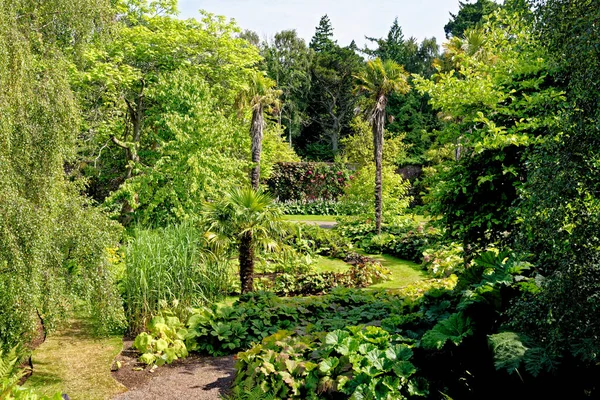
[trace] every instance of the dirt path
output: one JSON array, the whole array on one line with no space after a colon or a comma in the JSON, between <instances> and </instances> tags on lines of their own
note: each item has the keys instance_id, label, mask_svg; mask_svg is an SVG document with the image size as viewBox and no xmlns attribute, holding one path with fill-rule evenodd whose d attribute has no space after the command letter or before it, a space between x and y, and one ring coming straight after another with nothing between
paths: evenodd
<instances>
[{"instance_id":1,"label":"dirt path","mask_svg":"<svg viewBox=\"0 0 600 400\"><path fill-rule=\"evenodd\" d=\"M130 349L131 342L124 342L124 350L117 359L123 364L119 370L113 373L113 377L127 387L128 391L113 398L117 400L177 400L181 399L218 400L228 391L234 378L235 370L235 361L233 356L220 358L202 357L193 355L172 365L160 367L151 372L149 370L135 371L141 366L135 359L135 352Z\"/></svg>"}]
</instances>

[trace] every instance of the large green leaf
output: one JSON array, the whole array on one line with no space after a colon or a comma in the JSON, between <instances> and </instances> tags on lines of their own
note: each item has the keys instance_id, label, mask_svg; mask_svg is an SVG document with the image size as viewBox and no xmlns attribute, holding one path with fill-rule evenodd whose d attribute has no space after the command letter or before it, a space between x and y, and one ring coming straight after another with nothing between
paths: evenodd
<instances>
[{"instance_id":1,"label":"large green leaf","mask_svg":"<svg viewBox=\"0 0 600 400\"><path fill-rule=\"evenodd\" d=\"M431 350L441 350L447 342L450 341L458 346L462 341L465 338L473 334L471 320L463 315L462 313L456 313L435 325L433 329L425 333L421 341L421 344L423 348Z\"/></svg>"}]
</instances>

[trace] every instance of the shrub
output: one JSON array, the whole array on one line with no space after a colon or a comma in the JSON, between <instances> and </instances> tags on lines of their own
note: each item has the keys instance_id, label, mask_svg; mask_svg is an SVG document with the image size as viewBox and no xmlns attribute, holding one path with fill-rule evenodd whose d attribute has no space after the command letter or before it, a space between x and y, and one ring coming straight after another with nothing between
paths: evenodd
<instances>
[{"instance_id":1,"label":"shrub","mask_svg":"<svg viewBox=\"0 0 600 400\"><path fill-rule=\"evenodd\" d=\"M350 253L345 260L351 265L348 271L342 272L315 272L298 275L290 273L285 273L277 275L271 280L268 279L261 281L262 290L272 291L278 295L290 296L293 295L311 295L324 293L336 287L357 288L364 288L377 283L387 280L390 273L388 269L383 267L379 262L368 257L354 253Z\"/></svg>"},{"instance_id":2,"label":"shrub","mask_svg":"<svg viewBox=\"0 0 600 400\"><path fill-rule=\"evenodd\" d=\"M370 218L374 218L374 190L375 167L372 163L359 170L351 181L344 189L344 195L340 198L341 205L340 209L344 215L362 215ZM410 204L411 199L408 195L408 190L411 184L395 172L395 168L391 166L384 166L382 171L383 187L383 214L384 220L389 220L394 218L399 215L403 214Z\"/></svg>"},{"instance_id":3,"label":"shrub","mask_svg":"<svg viewBox=\"0 0 600 400\"><path fill-rule=\"evenodd\" d=\"M366 327L349 327L343 330L337 330L324 334L297 336L284 330L264 339L262 343L245 352L238 354L237 375L234 385L234 393L245 392L259 385L263 391L273 393L277 398L296 399L329 399L342 397L355 399L368 398L393 399L427 395L426 385L423 380L415 378L416 368L411 362L413 352L409 346L403 343L403 338L389 333L379 327L370 326Z\"/></svg>"},{"instance_id":4,"label":"shrub","mask_svg":"<svg viewBox=\"0 0 600 400\"><path fill-rule=\"evenodd\" d=\"M330 200L316 199L318 200L306 201L299 200L295 201L288 201L281 203L285 215L340 215L342 212L340 203L335 200Z\"/></svg>"},{"instance_id":5,"label":"shrub","mask_svg":"<svg viewBox=\"0 0 600 400\"><path fill-rule=\"evenodd\" d=\"M271 175L267 182L270 194L281 202L294 201L337 200L343 193L346 184L351 175L349 170L342 164L314 163L279 163L274 166Z\"/></svg>"},{"instance_id":6,"label":"shrub","mask_svg":"<svg viewBox=\"0 0 600 400\"><path fill-rule=\"evenodd\" d=\"M133 347L142 353L139 359L139 361L147 365L155 365L160 366L166 364L170 364L177 359L187 357L188 352L184 342L187 335L187 331L184 324L174 315L167 313L166 316L158 316L152 319L148 325L147 332L143 332L138 335L134 342Z\"/></svg>"},{"instance_id":7,"label":"shrub","mask_svg":"<svg viewBox=\"0 0 600 400\"><path fill-rule=\"evenodd\" d=\"M182 225L152 230L136 230L126 249L126 268L122 286L130 332L135 333L141 332L153 316L158 314L162 300L171 303L176 300L181 304L181 319L188 319L185 311L187 307L198 307L212 301L222 298L229 288L229 267L227 263L217 262L204 255L199 240L203 236L191 223Z\"/></svg>"},{"instance_id":8,"label":"shrub","mask_svg":"<svg viewBox=\"0 0 600 400\"><path fill-rule=\"evenodd\" d=\"M342 235L336 230L323 229L315 225L294 223L289 226L290 235L285 239L285 243L300 252L309 254L327 256L342 259L344 259L352 249L352 244L350 240Z\"/></svg>"},{"instance_id":9,"label":"shrub","mask_svg":"<svg viewBox=\"0 0 600 400\"><path fill-rule=\"evenodd\" d=\"M447 245L442 245L436 248L426 249L423 253L423 268L427 270L431 276L438 277L446 277L452 274L457 274L462 272L464 268L463 247L455 242Z\"/></svg>"},{"instance_id":10,"label":"shrub","mask_svg":"<svg viewBox=\"0 0 600 400\"><path fill-rule=\"evenodd\" d=\"M408 218L401 220L397 219L390 224L382 225L382 235L376 235L375 223L365 222L360 218L347 218L345 219L340 219L336 229L341 235L348 238L359 247L371 254L380 253L392 255L399 258L419 263L423 263L423 252L427 249L438 245L442 238L441 233L436 229L430 227L425 223L415 221Z\"/></svg>"},{"instance_id":11,"label":"shrub","mask_svg":"<svg viewBox=\"0 0 600 400\"><path fill-rule=\"evenodd\" d=\"M423 293L437 289L444 293L448 292L447 288L454 284L450 281L435 280L428 282L420 282L418 288L401 290L394 293L383 291L364 291L353 289L336 288L329 294L317 297L291 298L278 298L275 294L266 292L257 292L244 295L231 307L219 307L215 305L199 309L189 318L186 344L189 350L203 352L215 356L221 356L248 349L266 337L280 330L285 330L303 333L330 331L356 325L379 325L392 316L415 311L424 300Z\"/></svg>"}]
</instances>

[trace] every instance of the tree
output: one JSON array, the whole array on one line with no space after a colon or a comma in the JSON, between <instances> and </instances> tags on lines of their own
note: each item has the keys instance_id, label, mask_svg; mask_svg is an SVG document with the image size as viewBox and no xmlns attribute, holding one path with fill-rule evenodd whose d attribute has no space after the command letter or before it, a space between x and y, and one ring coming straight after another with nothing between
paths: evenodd
<instances>
[{"instance_id":1,"label":"tree","mask_svg":"<svg viewBox=\"0 0 600 400\"><path fill-rule=\"evenodd\" d=\"M278 248L277 239L282 237L285 232L281 209L275 205L272 198L260 190L257 191L251 188L233 188L225 194L221 200L206 204L205 210L203 214L207 240L219 251L231 252L236 248L238 252L241 293L247 293L253 291L253 285L255 258L255 252L259 247L267 251L272 251Z\"/></svg>"},{"instance_id":2,"label":"tree","mask_svg":"<svg viewBox=\"0 0 600 400\"><path fill-rule=\"evenodd\" d=\"M42 3L32 0L2 0L0 6L0 132L0 347L29 343L42 328L46 333L57 327L69 314L74 300L80 300L88 307L98 333L104 333L123 326L123 310L105 250L118 244L119 228L81 195L84 184L73 172L81 115L70 84L68 71L78 68L81 55L93 41L105 39L95 35L110 29L110 21L115 17L108 1L96 0L49 0Z\"/></svg>"},{"instance_id":3,"label":"tree","mask_svg":"<svg viewBox=\"0 0 600 400\"><path fill-rule=\"evenodd\" d=\"M372 125L374 149L375 171L375 214L376 228L379 235L381 233L382 213L383 206L382 187L383 149L383 137L385 128L386 110L389 95L394 92L407 93L410 89L407 80L407 76L403 68L391 60L383 61L380 58L367 62L365 70L355 77L359 83L358 90L366 94L370 101L370 116Z\"/></svg>"},{"instance_id":4,"label":"tree","mask_svg":"<svg viewBox=\"0 0 600 400\"><path fill-rule=\"evenodd\" d=\"M429 80L415 78L416 87L422 92L429 94L432 106L439 111L444 123L438 138L440 151L452 150L454 156L439 165L428 198L432 213L439 216L447 235L462 242L465 253L465 262L469 261L473 252L482 250L492 243L499 245L512 245L519 234L517 227L519 218L515 212L522 204L521 190L528 177L527 166L530 162L529 154L557 124L556 116L564 101L564 93L553 84L552 71L547 55L534 36L530 24L525 16L503 10L480 28L465 33L465 38L452 37L447 56L455 62L455 67L447 71L441 70ZM485 40L470 40L476 36L483 36Z\"/></svg>"},{"instance_id":5,"label":"tree","mask_svg":"<svg viewBox=\"0 0 600 400\"><path fill-rule=\"evenodd\" d=\"M295 30L289 30L278 32L270 43L266 43L262 51L265 65L268 76L276 82L276 86L282 91L282 100L279 115L279 124L285 126L290 147L292 146L292 138L298 136L302 128L306 123L308 118L306 114L307 102L307 96L309 92L311 83L310 68L313 56L312 52L306 45L303 39L299 38Z\"/></svg>"},{"instance_id":6,"label":"tree","mask_svg":"<svg viewBox=\"0 0 600 400\"><path fill-rule=\"evenodd\" d=\"M318 53L331 51L336 45L337 47L337 42L333 40L333 28L330 20L328 15L324 15L320 20L319 24L316 28L315 33L309 45L311 49Z\"/></svg>"},{"instance_id":7,"label":"tree","mask_svg":"<svg viewBox=\"0 0 600 400\"><path fill-rule=\"evenodd\" d=\"M274 89L276 83L268 78L261 72L257 72L251 76L247 87L242 90L238 98L239 107L243 109L245 105L249 105L252 111L250 134L251 138L251 153L253 166L251 173L251 187L258 191L260 182L260 164L262 151L263 133L265 125L264 116L265 108L270 108L279 111L279 97L282 91Z\"/></svg>"},{"instance_id":8,"label":"tree","mask_svg":"<svg viewBox=\"0 0 600 400\"><path fill-rule=\"evenodd\" d=\"M446 34L446 38L463 36L464 32L479 25L485 16L490 15L501 6L491 0L477 0L475 4L465 3L459 0L459 10L458 14L454 14L450 13L452 19L445 25L444 30Z\"/></svg>"},{"instance_id":9,"label":"tree","mask_svg":"<svg viewBox=\"0 0 600 400\"><path fill-rule=\"evenodd\" d=\"M189 19L184 21L176 18L176 9L173 1L126 0L124 15L120 18L114 40L100 42L86 53L84 69L75 76L74 82L85 110L87 128L82 135L88 143L99 144L85 149L82 155L89 165L97 165L88 172L93 178L113 168L116 182L109 190L99 190L103 197L97 199L102 202L109 191L117 191L124 183L143 171L158 158L157 151L160 147L160 143L171 138L162 136L166 131L158 130L153 123L161 120L161 114L167 111L162 104L151 102L151 96L155 89L181 72L200 77L210 85L221 109L233 114L235 97L245 85L249 76L253 74L260 59L257 48L238 36L240 30L235 23L204 13L202 20ZM132 221L139 199L139 193L121 191L121 222L128 224ZM113 159L121 159L117 164Z\"/></svg>"}]
</instances>

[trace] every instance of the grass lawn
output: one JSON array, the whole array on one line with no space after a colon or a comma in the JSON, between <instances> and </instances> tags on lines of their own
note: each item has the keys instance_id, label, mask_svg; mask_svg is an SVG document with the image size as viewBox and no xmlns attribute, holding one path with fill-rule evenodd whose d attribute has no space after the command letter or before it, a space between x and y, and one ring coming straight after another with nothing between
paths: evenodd
<instances>
[{"instance_id":1,"label":"grass lawn","mask_svg":"<svg viewBox=\"0 0 600 400\"><path fill-rule=\"evenodd\" d=\"M125 387L112 378L110 369L114 359L122 348L122 336L114 336L100 339L94 338L92 334L90 321L82 315L76 315L69 323L68 327L58 332L49 335L46 341L32 353L33 373L24 386L48 395L58 392L65 393L73 400L107 400L122 392L127 391Z\"/></svg>"},{"instance_id":2,"label":"grass lawn","mask_svg":"<svg viewBox=\"0 0 600 400\"><path fill-rule=\"evenodd\" d=\"M380 261L383 266L388 268L392 272L391 280L383 282L379 284L371 286L370 288L393 289L400 288L421 280L427 279L427 276L418 264L388 255L367 255L379 261Z\"/></svg>"},{"instance_id":3,"label":"grass lawn","mask_svg":"<svg viewBox=\"0 0 600 400\"><path fill-rule=\"evenodd\" d=\"M323 257L319 256L316 260L316 263L314 267L315 272L321 273L322 272L344 272L349 269L350 265L339 259L332 258L328 257Z\"/></svg>"},{"instance_id":4,"label":"grass lawn","mask_svg":"<svg viewBox=\"0 0 600 400\"><path fill-rule=\"evenodd\" d=\"M370 286L370 288L393 289L401 288L417 281L427 279L427 276L418 264L388 255L374 255L363 253L376 260L392 272L391 280L376 285ZM349 269L349 265L342 260L325 257L318 257L315 272L324 272L328 271L341 272L345 271Z\"/></svg>"},{"instance_id":5,"label":"grass lawn","mask_svg":"<svg viewBox=\"0 0 600 400\"><path fill-rule=\"evenodd\" d=\"M301 222L336 222L336 216L324 215L284 215L282 219L287 220Z\"/></svg>"}]
</instances>

